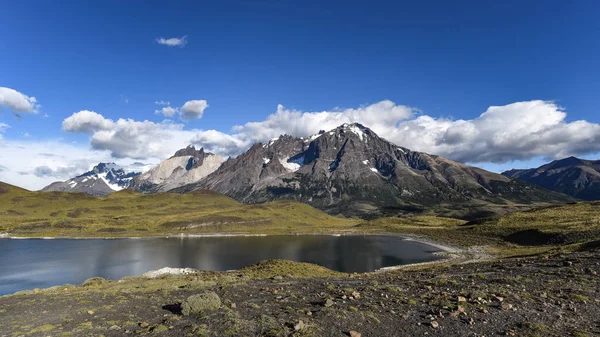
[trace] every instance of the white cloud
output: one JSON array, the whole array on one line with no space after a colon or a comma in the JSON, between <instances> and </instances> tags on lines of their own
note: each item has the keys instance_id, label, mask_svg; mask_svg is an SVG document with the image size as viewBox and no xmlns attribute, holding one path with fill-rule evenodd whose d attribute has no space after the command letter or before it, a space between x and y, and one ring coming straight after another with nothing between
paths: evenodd
<instances>
[{"instance_id":1,"label":"white cloud","mask_svg":"<svg viewBox=\"0 0 600 337\"><path fill-rule=\"evenodd\" d=\"M108 130L114 127L114 123L111 119L106 119L101 115L93 111L83 110L72 115L64 120L62 124L62 129L68 132L91 133L100 130Z\"/></svg>"},{"instance_id":2,"label":"white cloud","mask_svg":"<svg viewBox=\"0 0 600 337\"><path fill-rule=\"evenodd\" d=\"M155 101L155 104L158 105L169 105L171 104L170 101L165 101L161 100L159 101Z\"/></svg>"},{"instance_id":3,"label":"white cloud","mask_svg":"<svg viewBox=\"0 0 600 337\"><path fill-rule=\"evenodd\" d=\"M198 119L202 118L204 110L209 106L206 100L192 100L187 102L180 108L180 118L185 121L189 121L194 119Z\"/></svg>"},{"instance_id":4,"label":"white cloud","mask_svg":"<svg viewBox=\"0 0 600 337\"><path fill-rule=\"evenodd\" d=\"M187 36L183 36L179 38L178 37L166 38L161 37L156 39L156 42L162 45L167 45L165 46L173 47L177 46L180 47L184 47L187 43Z\"/></svg>"},{"instance_id":5,"label":"white cloud","mask_svg":"<svg viewBox=\"0 0 600 337\"><path fill-rule=\"evenodd\" d=\"M600 125L584 121L566 122L566 111L554 103L546 101L530 101L490 107L478 117L467 120L453 120L422 115L416 109L386 101L350 109L335 109L328 111L309 112L287 109L280 105L275 112L262 121L235 126L227 133L214 130L185 130L184 125L169 121L159 123L128 119L110 120L97 113L76 113L63 121L63 130L74 132L91 132L90 144L92 148L116 158L140 159L154 161L163 160L172 155L175 151L192 143L203 146L206 150L224 155L236 155L244 151L256 142L265 142L282 134L305 137L316 133L320 130L332 129L344 123L359 122L371 128L382 137L394 143L416 151L421 151L439 155L463 162L478 163L499 163L543 157L552 158L600 152Z\"/></svg>"},{"instance_id":6,"label":"white cloud","mask_svg":"<svg viewBox=\"0 0 600 337\"><path fill-rule=\"evenodd\" d=\"M550 101L536 100L490 107L478 117L470 120L453 120L422 115L414 117L418 110L386 101L353 109L312 112L306 112L287 109L280 105L275 113L268 116L264 121L247 123L233 127L232 133L223 133L215 130L199 131L191 142L207 149L229 155L234 155L248 148L252 143L260 141L264 142L283 134L290 134L294 136L306 136L316 133L321 129L328 130L344 123L359 122L369 127L382 137L396 144L410 149L439 155L462 162L477 163L493 162L500 163L518 160L526 160L534 157L559 158L571 155L582 155L600 151L600 125L584 121L567 122L565 110Z\"/></svg>"},{"instance_id":7,"label":"white cloud","mask_svg":"<svg viewBox=\"0 0 600 337\"><path fill-rule=\"evenodd\" d=\"M171 106L167 106L160 109L156 110L155 109L155 114L160 114L166 117L171 117L175 115L178 111L178 109L176 108L172 108Z\"/></svg>"},{"instance_id":8,"label":"white cloud","mask_svg":"<svg viewBox=\"0 0 600 337\"><path fill-rule=\"evenodd\" d=\"M3 135L2 135L10 126L7 124L0 122L0 140L4 139L3 138Z\"/></svg>"},{"instance_id":9,"label":"white cloud","mask_svg":"<svg viewBox=\"0 0 600 337\"><path fill-rule=\"evenodd\" d=\"M549 101L533 100L535 101L518 102L503 106L491 106L479 117L469 120L452 120L423 116L401 123L393 130L382 135L397 144L419 151L423 151L439 155L463 162L478 163L486 162L501 163L516 160L526 160L534 157L557 158L600 151L600 125L583 121L567 122L564 109Z\"/></svg>"},{"instance_id":10,"label":"white cloud","mask_svg":"<svg viewBox=\"0 0 600 337\"><path fill-rule=\"evenodd\" d=\"M70 179L89 170L100 162L109 162L114 161L109 151L96 151L87 146L72 144L57 140L32 141L24 140L15 141L9 140L0 141L0 173L0 181L22 187L31 190L38 190L56 181ZM116 162L123 167L134 167L135 160L129 159L121 159ZM148 161L155 165L160 161L156 159Z\"/></svg>"},{"instance_id":11,"label":"white cloud","mask_svg":"<svg viewBox=\"0 0 600 337\"><path fill-rule=\"evenodd\" d=\"M70 132L91 133L90 143L92 148L96 150L107 150L114 158L123 158L144 159L153 158L164 159L170 156L177 150L190 144L190 140L195 132L183 130L183 125L167 121L157 123L145 120L140 122L130 119L120 119L116 121L108 119L97 113L88 111L81 111L63 120L63 130Z\"/></svg>"},{"instance_id":12,"label":"white cloud","mask_svg":"<svg viewBox=\"0 0 600 337\"><path fill-rule=\"evenodd\" d=\"M9 109L15 113L38 113L40 106L37 101L35 97L31 97L17 91L13 89L5 87L0 87L0 108L5 107Z\"/></svg>"},{"instance_id":13,"label":"white cloud","mask_svg":"<svg viewBox=\"0 0 600 337\"><path fill-rule=\"evenodd\" d=\"M276 112L268 116L263 122L250 122L243 125L234 126L230 135L215 130L201 131L193 138L192 142L213 151L228 155L234 155L244 150L256 142L264 142L284 134L288 134L298 137L305 137L316 133L322 130L332 129L344 123L359 122L381 133L387 133L393 130L398 122L413 117L417 110L403 105L398 105L391 101L385 100L374 104L348 109L335 109L331 111L309 112L287 109L279 105Z\"/></svg>"}]
</instances>

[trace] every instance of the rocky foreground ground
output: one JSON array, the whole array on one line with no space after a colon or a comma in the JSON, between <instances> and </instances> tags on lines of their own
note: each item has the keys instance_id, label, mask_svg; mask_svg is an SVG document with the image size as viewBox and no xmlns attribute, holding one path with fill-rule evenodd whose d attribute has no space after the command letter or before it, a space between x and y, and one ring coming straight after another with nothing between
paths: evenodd
<instances>
[{"instance_id":1,"label":"rocky foreground ground","mask_svg":"<svg viewBox=\"0 0 600 337\"><path fill-rule=\"evenodd\" d=\"M117 282L100 279L89 280L82 286L64 286L0 297L0 336L179 336L482 336L600 336L600 251L461 264L447 264L416 267L383 273L349 275L332 272L318 266L281 261L268 261L240 271L223 273L207 272L183 276L166 276L155 279L127 278Z\"/></svg>"}]
</instances>

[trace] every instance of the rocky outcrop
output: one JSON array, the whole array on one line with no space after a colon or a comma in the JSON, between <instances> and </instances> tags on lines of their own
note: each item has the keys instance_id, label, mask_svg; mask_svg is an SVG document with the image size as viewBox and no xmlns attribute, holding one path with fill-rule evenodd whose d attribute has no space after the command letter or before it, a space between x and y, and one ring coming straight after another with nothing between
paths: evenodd
<instances>
[{"instance_id":1,"label":"rocky outcrop","mask_svg":"<svg viewBox=\"0 0 600 337\"><path fill-rule=\"evenodd\" d=\"M210 153L204 152L203 148L197 150L191 145L186 148L178 151L171 157L150 170L135 178L132 182L130 189L145 193L163 192L188 184L197 182L209 174L215 171L224 161L223 157Z\"/></svg>"}]
</instances>

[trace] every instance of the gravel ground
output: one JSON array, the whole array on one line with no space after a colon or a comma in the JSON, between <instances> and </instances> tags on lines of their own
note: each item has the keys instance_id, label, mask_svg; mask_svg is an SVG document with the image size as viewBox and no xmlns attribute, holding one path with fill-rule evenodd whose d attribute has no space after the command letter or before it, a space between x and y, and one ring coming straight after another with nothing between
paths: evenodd
<instances>
[{"instance_id":1,"label":"gravel ground","mask_svg":"<svg viewBox=\"0 0 600 337\"><path fill-rule=\"evenodd\" d=\"M286 273L284 268L278 269L278 262L273 262L272 274L261 278L251 277L242 271L225 273L205 272L196 275L168 276L155 279L127 278L121 281L90 280L83 286L64 286L0 297L0 336L134 336L375 336L600 336L600 251L462 264L452 262L408 268L382 273L305 277ZM221 306L216 310L213 302L208 308L185 316L181 313L182 303L194 304L187 300L191 295L217 294Z\"/></svg>"}]
</instances>

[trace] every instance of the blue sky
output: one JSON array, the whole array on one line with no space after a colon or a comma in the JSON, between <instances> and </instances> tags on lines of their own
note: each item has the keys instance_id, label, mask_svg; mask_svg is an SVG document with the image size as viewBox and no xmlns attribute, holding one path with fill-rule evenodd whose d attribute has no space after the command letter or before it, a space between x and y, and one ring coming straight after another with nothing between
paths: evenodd
<instances>
[{"instance_id":1,"label":"blue sky","mask_svg":"<svg viewBox=\"0 0 600 337\"><path fill-rule=\"evenodd\" d=\"M19 175L5 173L14 169L7 164L17 148L66 147L60 157L43 163L60 172L76 170L98 158L122 161L156 162L189 141L232 156L250 143L283 131L302 136L320 125L298 127L316 119L289 120L290 125L259 125L269 130L258 132L249 126L233 130L233 126L270 119L283 121L286 112L312 113L357 110L328 120L324 125L355 116L392 113L396 118L381 117L389 125L373 123L377 132L405 147L436 153L496 170L537 164L556 156L572 154L594 158L600 150L589 143L598 137L600 94L600 23L597 19L600 7L598 1L424 1L420 2L282 1L161 2L155 1L13 1L3 4L0 20L0 86L34 98L41 106L36 113L15 113L5 101L0 120L5 125L0 150L0 180L31 179L30 187L61 176L33 177L36 161L27 163ZM515 146L495 156L485 156L500 145L479 148L479 153L464 152L473 145L462 139L462 148L453 147L449 132L439 139L422 144L415 124L433 129L452 125L441 121L475 120L491 106L510 107L495 114L512 116L506 126L520 125L519 119L534 116L530 124L547 117L551 120L533 134L527 134L528 127L512 138L561 137L570 132L582 135L545 149ZM115 123L102 128L64 130L64 120L85 109ZM173 109L181 111L185 102L205 100L208 105L197 119L182 121L178 112L169 117L154 112L161 107L155 101L168 101ZM163 144L153 144L151 135L128 140L123 134L150 133L162 130ZM157 38L187 38L185 46L169 46L158 43ZM365 107L389 100L394 106L363 111ZM142 126L116 122L120 118L154 123ZM515 113L510 104L538 100L548 104L520 105ZM412 122L420 116L432 117L435 123ZM583 130L569 123L582 119L588 123ZM67 152L89 160L75 164ZM411 126L413 138L396 134ZM498 128L492 128L497 138L511 133ZM483 133L492 131L482 122L475 127ZM406 113L390 112L394 107L406 107ZM78 123L90 115L76 115ZM144 149L154 149L161 148L145 156ZM454 130L465 135L470 128ZM505 123L496 117L494 123ZM123 136L117 140L111 133Z\"/></svg>"}]
</instances>

